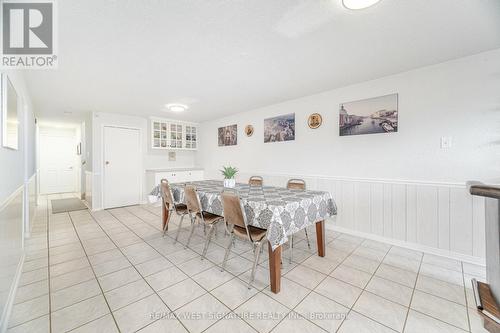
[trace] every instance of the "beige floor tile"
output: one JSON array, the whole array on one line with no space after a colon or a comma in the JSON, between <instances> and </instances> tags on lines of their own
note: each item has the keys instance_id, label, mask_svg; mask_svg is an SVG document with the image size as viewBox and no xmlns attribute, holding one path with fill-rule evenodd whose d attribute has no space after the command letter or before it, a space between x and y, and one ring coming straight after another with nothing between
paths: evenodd
<instances>
[{"instance_id":1,"label":"beige floor tile","mask_svg":"<svg viewBox=\"0 0 500 333\"><path fill-rule=\"evenodd\" d=\"M351 284L360 288L365 288L370 279L372 275L363 271L341 264L330 274L330 276L347 283Z\"/></svg>"},{"instance_id":2,"label":"beige floor tile","mask_svg":"<svg viewBox=\"0 0 500 333\"><path fill-rule=\"evenodd\" d=\"M230 312L228 308L210 294L205 294L205 295L182 307L175 311L175 313L184 326L192 333L197 333L201 332L226 315Z\"/></svg>"},{"instance_id":3,"label":"beige floor tile","mask_svg":"<svg viewBox=\"0 0 500 333\"><path fill-rule=\"evenodd\" d=\"M411 308L418 311L465 330L468 330L467 312L466 307L450 301L416 290L415 291L411 304Z\"/></svg>"},{"instance_id":4,"label":"beige floor tile","mask_svg":"<svg viewBox=\"0 0 500 333\"><path fill-rule=\"evenodd\" d=\"M51 288L51 292L53 292L87 281L95 278L92 268L88 267L83 269L66 273L50 279Z\"/></svg>"},{"instance_id":5,"label":"beige floor tile","mask_svg":"<svg viewBox=\"0 0 500 333\"><path fill-rule=\"evenodd\" d=\"M176 318L172 318L166 317L168 318L163 318L158 320L136 332L141 333L157 333L161 332L170 333L188 333L186 329L182 325Z\"/></svg>"},{"instance_id":6,"label":"beige floor tile","mask_svg":"<svg viewBox=\"0 0 500 333\"><path fill-rule=\"evenodd\" d=\"M50 269L50 273L51 277L53 277L77 270L85 268L90 266L88 259L86 257L82 257L77 259L76 259L57 264L52 265L52 261L51 264Z\"/></svg>"},{"instance_id":7,"label":"beige floor tile","mask_svg":"<svg viewBox=\"0 0 500 333\"><path fill-rule=\"evenodd\" d=\"M409 308L410 301L413 293L413 289L389 280L374 276L369 283L365 289L377 295L404 306Z\"/></svg>"},{"instance_id":8,"label":"beige floor tile","mask_svg":"<svg viewBox=\"0 0 500 333\"><path fill-rule=\"evenodd\" d=\"M413 288L415 284L417 275L416 273L385 264L381 264L375 273L375 275L397 283L402 284L408 287Z\"/></svg>"},{"instance_id":9,"label":"beige floor tile","mask_svg":"<svg viewBox=\"0 0 500 333\"><path fill-rule=\"evenodd\" d=\"M450 325L444 322L440 321L421 313L417 312L413 310L410 310L405 328L405 333L423 333L421 332L430 333L462 333L467 332L455 327Z\"/></svg>"},{"instance_id":10,"label":"beige floor tile","mask_svg":"<svg viewBox=\"0 0 500 333\"><path fill-rule=\"evenodd\" d=\"M61 309L52 313L51 316L52 333L65 332L90 322L110 312L102 295L99 295L94 297Z\"/></svg>"},{"instance_id":11,"label":"beige floor tile","mask_svg":"<svg viewBox=\"0 0 500 333\"><path fill-rule=\"evenodd\" d=\"M175 310L183 306L206 293L206 290L201 287L195 282L191 279L185 279L185 280L171 286L158 292L158 294L171 310Z\"/></svg>"},{"instance_id":12,"label":"beige floor tile","mask_svg":"<svg viewBox=\"0 0 500 333\"><path fill-rule=\"evenodd\" d=\"M376 321L401 333L407 314L408 308L402 306L366 291L365 291L360 297L352 309L367 317Z\"/></svg>"},{"instance_id":13,"label":"beige floor tile","mask_svg":"<svg viewBox=\"0 0 500 333\"><path fill-rule=\"evenodd\" d=\"M410 271L416 273L418 273L420 265L420 261L419 260L415 260L407 257L399 256L391 253L386 256L383 261L384 264L391 265L391 266Z\"/></svg>"},{"instance_id":14,"label":"beige floor tile","mask_svg":"<svg viewBox=\"0 0 500 333\"><path fill-rule=\"evenodd\" d=\"M284 305L290 308L294 308L298 304L312 291L304 287L291 280L287 279L286 277L282 277L281 282L281 289L280 293L276 294L271 291L269 287L264 290L265 294Z\"/></svg>"},{"instance_id":15,"label":"beige floor tile","mask_svg":"<svg viewBox=\"0 0 500 333\"><path fill-rule=\"evenodd\" d=\"M164 270L157 273L151 275L145 278L146 280L151 286L155 291L158 291L168 287L184 280L189 277L177 268L172 266Z\"/></svg>"},{"instance_id":16,"label":"beige floor tile","mask_svg":"<svg viewBox=\"0 0 500 333\"><path fill-rule=\"evenodd\" d=\"M316 270L324 274L329 274L340 264L341 260L334 258L329 257L328 255L324 257L320 257L316 255L313 255L304 261L302 264L308 267Z\"/></svg>"},{"instance_id":17,"label":"beige floor tile","mask_svg":"<svg viewBox=\"0 0 500 333\"><path fill-rule=\"evenodd\" d=\"M124 256L118 249L114 249L107 251L103 252L93 255L89 256L89 260L94 266L105 262L121 258L125 257Z\"/></svg>"},{"instance_id":18,"label":"beige floor tile","mask_svg":"<svg viewBox=\"0 0 500 333\"><path fill-rule=\"evenodd\" d=\"M417 280L416 289L420 290L433 295L438 296L457 303L464 305L466 304L465 293L464 288L461 286L436 279L423 275L419 275Z\"/></svg>"},{"instance_id":19,"label":"beige floor tile","mask_svg":"<svg viewBox=\"0 0 500 333\"><path fill-rule=\"evenodd\" d=\"M387 254L387 251L382 251L375 249L363 246L360 246L354 250L352 254L355 255L364 257L368 259L376 261L381 262Z\"/></svg>"},{"instance_id":20,"label":"beige floor tile","mask_svg":"<svg viewBox=\"0 0 500 333\"><path fill-rule=\"evenodd\" d=\"M380 262L375 260L373 260L360 256L355 255L351 255L347 258L346 258L342 264L345 265L349 266L368 273L373 274L377 269L380 264Z\"/></svg>"},{"instance_id":21,"label":"beige floor tile","mask_svg":"<svg viewBox=\"0 0 500 333\"><path fill-rule=\"evenodd\" d=\"M422 262L424 263L433 265L452 270L454 270L461 273L462 271L462 265L460 261L430 254L424 254Z\"/></svg>"},{"instance_id":22,"label":"beige floor tile","mask_svg":"<svg viewBox=\"0 0 500 333\"><path fill-rule=\"evenodd\" d=\"M19 325L8 329L7 333L49 333L50 329L49 324L49 315L44 315L44 316L37 318Z\"/></svg>"},{"instance_id":23,"label":"beige floor tile","mask_svg":"<svg viewBox=\"0 0 500 333\"><path fill-rule=\"evenodd\" d=\"M189 276L193 276L199 273L214 267L214 264L209 260L199 260L199 258L194 258L190 260L178 265L177 267Z\"/></svg>"},{"instance_id":24,"label":"beige floor tile","mask_svg":"<svg viewBox=\"0 0 500 333\"><path fill-rule=\"evenodd\" d=\"M295 309L295 311L307 319L329 332L335 332L339 327L345 318L349 310L349 309L319 294L313 292L305 298Z\"/></svg>"},{"instance_id":25,"label":"beige floor tile","mask_svg":"<svg viewBox=\"0 0 500 333\"><path fill-rule=\"evenodd\" d=\"M338 329L338 333L393 333L397 332L377 322L354 311L351 311L348 315L346 319L342 324L339 330Z\"/></svg>"},{"instance_id":26,"label":"beige floor tile","mask_svg":"<svg viewBox=\"0 0 500 333\"><path fill-rule=\"evenodd\" d=\"M420 270L420 274L424 275L447 282L455 284L462 286L464 285L463 281L463 277L462 273L452 270L447 269L442 267L429 264L423 263Z\"/></svg>"},{"instance_id":27,"label":"beige floor tile","mask_svg":"<svg viewBox=\"0 0 500 333\"><path fill-rule=\"evenodd\" d=\"M124 257L122 257L117 259L94 265L93 266L94 271L96 275L96 276L100 277L105 275L111 273L118 271L131 266L130 262Z\"/></svg>"},{"instance_id":28,"label":"beige floor tile","mask_svg":"<svg viewBox=\"0 0 500 333\"><path fill-rule=\"evenodd\" d=\"M19 283L20 287L25 285L43 280L48 279L48 267L44 267L39 269L27 272L22 273Z\"/></svg>"},{"instance_id":29,"label":"beige floor tile","mask_svg":"<svg viewBox=\"0 0 500 333\"><path fill-rule=\"evenodd\" d=\"M254 263L242 257L238 256L235 257L227 261L225 268L227 271L235 275L238 275L252 268L253 264Z\"/></svg>"},{"instance_id":30,"label":"beige floor tile","mask_svg":"<svg viewBox=\"0 0 500 333\"><path fill-rule=\"evenodd\" d=\"M215 266L192 277L198 284L200 284L204 289L211 290L228 281L232 279L235 276L225 271L222 273L220 267Z\"/></svg>"},{"instance_id":31,"label":"beige floor tile","mask_svg":"<svg viewBox=\"0 0 500 333\"><path fill-rule=\"evenodd\" d=\"M16 304L13 306L11 314L9 320L9 327L12 327L34 319L40 317L49 313L49 295L45 295L40 297L35 298L22 303Z\"/></svg>"},{"instance_id":32,"label":"beige floor tile","mask_svg":"<svg viewBox=\"0 0 500 333\"><path fill-rule=\"evenodd\" d=\"M361 293L362 289L346 283L331 277L328 277L319 284L314 291L321 295L331 299L349 308L351 308L354 303Z\"/></svg>"},{"instance_id":33,"label":"beige floor tile","mask_svg":"<svg viewBox=\"0 0 500 333\"><path fill-rule=\"evenodd\" d=\"M211 291L211 294L221 301L221 302L232 310L236 309L236 308L256 294L258 291L254 288L248 289L248 284L244 282L238 278L234 278L226 283Z\"/></svg>"},{"instance_id":34,"label":"beige floor tile","mask_svg":"<svg viewBox=\"0 0 500 333\"><path fill-rule=\"evenodd\" d=\"M274 333L319 333L326 332L325 330L304 318L297 313L292 312L287 316L271 331Z\"/></svg>"},{"instance_id":35,"label":"beige floor tile","mask_svg":"<svg viewBox=\"0 0 500 333\"><path fill-rule=\"evenodd\" d=\"M154 292L144 280L141 279L122 286L105 293L105 297L112 311L116 311L116 310L132 303L150 295L154 293Z\"/></svg>"},{"instance_id":36,"label":"beige floor tile","mask_svg":"<svg viewBox=\"0 0 500 333\"><path fill-rule=\"evenodd\" d=\"M110 313L104 316L84 325L77 328L70 333L118 333L118 330L114 321Z\"/></svg>"},{"instance_id":37,"label":"beige floor tile","mask_svg":"<svg viewBox=\"0 0 500 333\"><path fill-rule=\"evenodd\" d=\"M235 314L231 313L211 326L204 332L207 333L232 332L245 333L256 333L256 331L250 326Z\"/></svg>"},{"instance_id":38,"label":"beige floor tile","mask_svg":"<svg viewBox=\"0 0 500 333\"><path fill-rule=\"evenodd\" d=\"M53 312L64 307L71 305L75 303L101 294L101 290L98 284L96 279L92 279L85 282L63 289L56 291L51 293L51 306Z\"/></svg>"},{"instance_id":39,"label":"beige floor tile","mask_svg":"<svg viewBox=\"0 0 500 333\"><path fill-rule=\"evenodd\" d=\"M142 278L132 266L127 268L123 269L98 278L100 284L104 292L120 287L131 282L137 281Z\"/></svg>"},{"instance_id":40,"label":"beige floor tile","mask_svg":"<svg viewBox=\"0 0 500 333\"><path fill-rule=\"evenodd\" d=\"M138 301L118 310L113 312L121 332L125 333L134 332L148 325L157 320L158 317L162 317L171 312L169 310L157 295L154 294Z\"/></svg>"},{"instance_id":41,"label":"beige floor tile","mask_svg":"<svg viewBox=\"0 0 500 333\"><path fill-rule=\"evenodd\" d=\"M48 280L42 280L44 281L35 282L24 286L18 287L16 294L15 301L14 299L14 304L21 303L26 301L49 293L49 285Z\"/></svg>"},{"instance_id":42,"label":"beige floor tile","mask_svg":"<svg viewBox=\"0 0 500 333\"><path fill-rule=\"evenodd\" d=\"M253 327L260 332L270 332L290 311L290 309L279 303L263 293L259 293L253 297L234 311L236 314Z\"/></svg>"},{"instance_id":43,"label":"beige floor tile","mask_svg":"<svg viewBox=\"0 0 500 333\"><path fill-rule=\"evenodd\" d=\"M287 278L309 289L314 289L327 275L324 274L309 268L302 265L299 265L285 275Z\"/></svg>"},{"instance_id":44,"label":"beige floor tile","mask_svg":"<svg viewBox=\"0 0 500 333\"><path fill-rule=\"evenodd\" d=\"M162 257L159 257L152 260L136 265L136 268L143 277L159 272L172 266L172 263L170 262L166 259Z\"/></svg>"}]
</instances>

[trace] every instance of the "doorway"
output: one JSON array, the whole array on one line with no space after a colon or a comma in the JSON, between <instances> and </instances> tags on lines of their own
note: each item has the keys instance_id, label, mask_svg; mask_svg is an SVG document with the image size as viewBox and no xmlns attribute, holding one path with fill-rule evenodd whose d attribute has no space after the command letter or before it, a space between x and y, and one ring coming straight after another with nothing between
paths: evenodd
<instances>
[{"instance_id":1,"label":"doorway","mask_svg":"<svg viewBox=\"0 0 500 333\"><path fill-rule=\"evenodd\" d=\"M126 128L120 127L104 126L103 141L103 161L104 165L103 196L103 205L105 209L139 204L141 200L142 172L141 145L141 137L139 129Z\"/></svg>"},{"instance_id":2,"label":"doorway","mask_svg":"<svg viewBox=\"0 0 500 333\"><path fill-rule=\"evenodd\" d=\"M39 131L39 155L40 177L40 194L49 194L75 192L79 192L77 142L77 133L76 128L54 127L40 126Z\"/></svg>"}]
</instances>

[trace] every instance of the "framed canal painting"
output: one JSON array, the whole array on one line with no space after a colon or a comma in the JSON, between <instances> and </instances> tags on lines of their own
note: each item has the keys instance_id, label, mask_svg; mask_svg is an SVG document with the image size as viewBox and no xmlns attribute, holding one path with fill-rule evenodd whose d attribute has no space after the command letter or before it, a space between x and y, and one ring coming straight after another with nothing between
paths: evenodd
<instances>
[{"instance_id":1,"label":"framed canal painting","mask_svg":"<svg viewBox=\"0 0 500 333\"><path fill-rule=\"evenodd\" d=\"M339 116L339 132L340 136L358 135L366 134L387 133L398 132L398 93L351 102L343 103L340 105Z\"/></svg>"},{"instance_id":2,"label":"framed canal painting","mask_svg":"<svg viewBox=\"0 0 500 333\"><path fill-rule=\"evenodd\" d=\"M295 140L295 113L290 113L292 114L288 114L266 119L264 121L264 142L267 143L271 142L290 141Z\"/></svg>"},{"instance_id":3,"label":"framed canal painting","mask_svg":"<svg viewBox=\"0 0 500 333\"><path fill-rule=\"evenodd\" d=\"M233 125L221 127L218 128L218 145L221 146L228 146L237 145L237 125L235 124Z\"/></svg>"}]
</instances>

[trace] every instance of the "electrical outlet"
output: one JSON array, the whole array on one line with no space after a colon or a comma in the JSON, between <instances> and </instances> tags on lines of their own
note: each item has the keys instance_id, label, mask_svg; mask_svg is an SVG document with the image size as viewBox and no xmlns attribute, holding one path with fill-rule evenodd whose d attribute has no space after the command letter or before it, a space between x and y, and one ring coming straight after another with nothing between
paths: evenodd
<instances>
[{"instance_id":1,"label":"electrical outlet","mask_svg":"<svg viewBox=\"0 0 500 333\"><path fill-rule=\"evenodd\" d=\"M448 137L441 137L441 149L447 149L452 147L452 137L446 136Z\"/></svg>"}]
</instances>

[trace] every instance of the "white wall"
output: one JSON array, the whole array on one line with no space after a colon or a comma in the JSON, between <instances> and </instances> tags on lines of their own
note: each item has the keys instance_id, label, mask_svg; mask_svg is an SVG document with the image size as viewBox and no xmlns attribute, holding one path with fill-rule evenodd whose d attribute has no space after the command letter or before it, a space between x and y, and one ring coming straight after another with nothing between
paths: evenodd
<instances>
[{"instance_id":1,"label":"white wall","mask_svg":"<svg viewBox=\"0 0 500 333\"><path fill-rule=\"evenodd\" d=\"M142 145L143 157L142 155L143 165L143 200L145 200L145 196L151 189L145 188L145 169L165 168L190 167L195 166L195 152L191 151L177 151L177 156L176 161L168 161L168 152L153 150L150 148L151 144L150 139L151 137L150 120L146 118L109 113L97 112L93 114L92 123L92 174L92 209L97 210L102 209L102 179L103 163L102 159L103 129L104 126L119 126L133 128L137 128L141 130Z\"/></svg>"},{"instance_id":2,"label":"white wall","mask_svg":"<svg viewBox=\"0 0 500 333\"><path fill-rule=\"evenodd\" d=\"M296 175L307 178L310 186L330 190L339 206L338 226L366 235L373 235L455 254L476 257L484 257L484 223L482 213L482 203L472 199L466 192L464 182L471 179L488 180L499 177L500 159L498 123L500 119L500 49L334 90L238 114L202 124L197 162L209 177L220 177L217 171L223 165L231 164L241 169L243 179L252 174L264 174L268 183L284 185L287 178ZM392 93L399 93L399 133L339 137L338 132L338 111L340 103L384 95ZM294 112L296 117L296 141L281 143L263 143L263 118ZM238 123L238 146L217 147L217 127ZM323 124L318 130L309 129L306 118L315 111L323 115ZM454 141L451 149L440 149L441 136L451 136ZM243 130L246 124L252 124L256 130L252 137L245 137Z\"/></svg>"},{"instance_id":3,"label":"white wall","mask_svg":"<svg viewBox=\"0 0 500 333\"><path fill-rule=\"evenodd\" d=\"M15 150L5 148L0 144L0 278L0 331L4 330L13 300L14 293L21 269L23 256L23 245L24 233L29 226L30 214L33 210L30 200L33 204L34 178L36 171L35 143L36 137L34 113L22 73L18 71L6 71L18 95L19 149Z\"/></svg>"}]
</instances>

